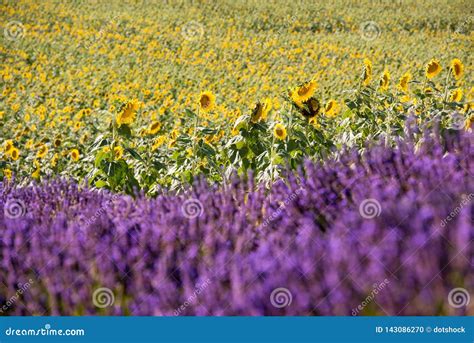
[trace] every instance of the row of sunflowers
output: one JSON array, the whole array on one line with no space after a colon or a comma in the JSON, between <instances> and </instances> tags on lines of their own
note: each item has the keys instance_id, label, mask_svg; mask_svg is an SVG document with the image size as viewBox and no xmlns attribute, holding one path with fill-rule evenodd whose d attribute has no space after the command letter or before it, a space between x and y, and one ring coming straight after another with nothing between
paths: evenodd
<instances>
[{"instance_id":1,"label":"row of sunflowers","mask_svg":"<svg viewBox=\"0 0 474 343\"><path fill-rule=\"evenodd\" d=\"M285 168L297 168L305 158L320 159L337 156L345 148L365 149L367 141L385 140L388 145L397 137L403 136L407 119L413 118L422 128L438 127L443 130L471 129L474 90L459 87L466 72L462 61L455 58L444 69L438 60L433 59L426 64L423 78L417 81L409 71L403 74L395 86L387 69L379 76L374 75L372 62L365 58L361 67L361 78L355 88L347 90L345 99L323 99L316 80L311 80L289 89L282 97L282 104L278 110L273 109L271 98L264 99L228 125L213 121L213 116L218 106L217 97L212 91L203 91L196 100L194 107L185 110L181 117L181 130L169 127L158 116L145 128L136 127L135 123L144 111L142 102L137 99L117 99L109 109L101 111L101 117L105 117L107 124L95 127L90 137L81 137L77 146L64 145L61 134L37 144L27 135L46 120L45 114L28 119L30 125L17 134L14 139L7 139L3 144L2 176L39 179L57 174L87 181L96 187L131 193L139 188L152 195L165 186L176 190L192 182L195 177L203 175L214 181L225 181L237 169L241 174L253 170L259 182L273 182ZM73 117L80 128L80 119L85 118L94 126L94 118L92 111L81 110ZM438 83L435 79L444 77L444 81Z\"/></svg>"}]
</instances>

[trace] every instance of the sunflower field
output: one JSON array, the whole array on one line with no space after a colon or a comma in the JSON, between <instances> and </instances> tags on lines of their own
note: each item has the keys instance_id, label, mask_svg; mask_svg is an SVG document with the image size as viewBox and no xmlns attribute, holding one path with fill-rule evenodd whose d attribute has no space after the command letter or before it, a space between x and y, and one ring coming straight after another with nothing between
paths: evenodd
<instances>
[{"instance_id":1,"label":"sunflower field","mask_svg":"<svg viewBox=\"0 0 474 343\"><path fill-rule=\"evenodd\" d=\"M0 3L0 265L0 315L474 315L474 303L452 306L451 289L462 289L467 300L474 291L474 149L473 145L474 99L472 52L474 37L474 3L464 0L402 1L336 0L329 2L308 1L206 0L120 1L86 0L55 1L7 0ZM367 305L360 305L376 288L380 294ZM284 289L284 307L274 291ZM17 291L29 285L19 297Z\"/></svg>"}]
</instances>

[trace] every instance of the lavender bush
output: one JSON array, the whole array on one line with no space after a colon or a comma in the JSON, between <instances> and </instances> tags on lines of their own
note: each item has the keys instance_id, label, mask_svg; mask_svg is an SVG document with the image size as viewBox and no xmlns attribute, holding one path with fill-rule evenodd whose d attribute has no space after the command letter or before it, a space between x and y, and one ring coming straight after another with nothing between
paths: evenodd
<instances>
[{"instance_id":1,"label":"lavender bush","mask_svg":"<svg viewBox=\"0 0 474 343\"><path fill-rule=\"evenodd\" d=\"M164 194L152 200L140 195L135 198L82 188L63 180L20 188L7 183L0 183L0 314L7 315L312 315L437 315L474 314L472 291L474 287L473 212L474 189L473 134L454 135L443 143L430 137L416 150L409 142L401 143L394 149L378 146L368 149L362 157L354 153L346 153L339 160L318 164L307 162L298 173L290 173L267 190L254 184L251 177L244 179L236 177L226 186L211 186L202 181L184 195Z\"/></svg>"}]
</instances>

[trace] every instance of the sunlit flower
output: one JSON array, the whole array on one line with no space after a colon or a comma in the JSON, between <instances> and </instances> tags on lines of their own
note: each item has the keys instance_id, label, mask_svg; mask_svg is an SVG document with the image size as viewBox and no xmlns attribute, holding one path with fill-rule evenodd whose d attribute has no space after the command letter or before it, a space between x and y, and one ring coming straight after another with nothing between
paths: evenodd
<instances>
[{"instance_id":1,"label":"sunlit flower","mask_svg":"<svg viewBox=\"0 0 474 343\"><path fill-rule=\"evenodd\" d=\"M365 58L364 61L363 80L363 85L365 86L369 85L372 79L372 63L369 59Z\"/></svg>"},{"instance_id":2,"label":"sunlit flower","mask_svg":"<svg viewBox=\"0 0 474 343\"><path fill-rule=\"evenodd\" d=\"M139 107L139 104L137 100L134 100L130 101L124 105L121 111L118 115L116 119L118 125L120 126L124 124L129 125L133 123L135 119L135 114Z\"/></svg>"},{"instance_id":3,"label":"sunlit flower","mask_svg":"<svg viewBox=\"0 0 474 343\"><path fill-rule=\"evenodd\" d=\"M45 157L48 151L48 149L47 145L43 144L42 144L38 150L37 154L37 158L41 159L41 158Z\"/></svg>"},{"instance_id":4,"label":"sunlit flower","mask_svg":"<svg viewBox=\"0 0 474 343\"><path fill-rule=\"evenodd\" d=\"M280 123L277 123L274 127L274 128L273 132L275 137L280 140L282 140L286 139L287 135L287 131L284 125Z\"/></svg>"},{"instance_id":5,"label":"sunlit flower","mask_svg":"<svg viewBox=\"0 0 474 343\"><path fill-rule=\"evenodd\" d=\"M57 153L55 153L52 158L51 161L51 165L54 169L56 167L59 159L59 154Z\"/></svg>"},{"instance_id":6,"label":"sunlit flower","mask_svg":"<svg viewBox=\"0 0 474 343\"><path fill-rule=\"evenodd\" d=\"M380 80L380 88L383 92L384 91L388 90L390 82L391 75L390 74L388 70L386 69L383 74Z\"/></svg>"},{"instance_id":7,"label":"sunlit flower","mask_svg":"<svg viewBox=\"0 0 474 343\"><path fill-rule=\"evenodd\" d=\"M441 72L442 68L438 60L434 59L431 59L426 66L425 70L425 74L428 79L431 79L436 76Z\"/></svg>"},{"instance_id":8,"label":"sunlit flower","mask_svg":"<svg viewBox=\"0 0 474 343\"><path fill-rule=\"evenodd\" d=\"M166 141L166 136L162 135L162 136L157 137L154 142L152 146L152 151L154 151L156 150L163 145Z\"/></svg>"},{"instance_id":9,"label":"sunlit flower","mask_svg":"<svg viewBox=\"0 0 474 343\"><path fill-rule=\"evenodd\" d=\"M256 105L252 113L251 120L253 123L257 123L257 122L266 120L268 114L272 107L272 105L271 100L267 98L263 103L259 102Z\"/></svg>"},{"instance_id":10,"label":"sunlit flower","mask_svg":"<svg viewBox=\"0 0 474 343\"><path fill-rule=\"evenodd\" d=\"M464 72L464 66L462 62L458 59L456 58L451 61L451 71L453 74L455 79L458 80L463 76Z\"/></svg>"},{"instance_id":11,"label":"sunlit flower","mask_svg":"<svg viewBox=\"0 0 474 343\"><path fill-rule=\"evenodd\" d=\"M461 101L462 97L463 97L463 93L462 89L456 89L452 91L449 98L451 102L457 102Z\"/></svg>"},{"instance_id":12,"label":"sunlit flower","mask_svg":"<svg viewBox=\"0 0 474 343\"><path fill-rule=\"evenodd\" d=\"M298 87L293 88L290 92L291 100L292 98L293 102L299 105L311 98L314 94L316 90L317 86L317 85L316 81L312 80Z\"/></svg>"},{"instance_id":13,"label":"sunlit flower","mask_svg":"<svg viewBox=\"0 0 474 343\"><path fill-rule=\"evenodd\" d=\"M338 114L340 109L339 106L339 104L334 100L332 99L328 101L325 107L325 115L329 117L333 117L337 115Z\"/></svg>"},{"instance_id":14,"label":"sunlit flower","mask_svg":"<svg viewBox=\"0 0 474 343\"><path fill-rule=\"evenodd\" d=\"M53 143L55 148L56 146L56 148L60 147L62 142L60 138L58 136L57 139L56 137Z\"/></svg>"},{"instance_id":15,"label":"sunlit flower","mask_svg":"<svg viewBox=\"0 0 474 343\"><path fill-rule=\"evenodd\" d=\"M70 152L70 156L73 161L77 162L79 160L80 156L79 150L77 149L72 149Z\"/></svg>"},{"instance_id":16,"label":"sunlit flower","mask_svg":"<svg viewBox=\"0 0 474 343\"><path fill-rule=\"evenodd\" d=\"M36 179L38 179L40 176L41 168L40 163L36 160L33 161L33 162L35 169L35 170L32 174L31 176Z\"/></svg>"},{"instance_id":17,"label":"sunlit flower","mask_svg":"<svg viewBox=\"0 0 474 343\"><path fill-rule=\"evenodd\" d=\"M412 78L412 74L410 72L406 72L400 79L399 81L398 88L405 93L408 92L409 84Z\"/></svg>"},{"instance_id":18,"label":"sunlit flower","mask_svg":"<svg viewBox=\"0 0 474 343\"><path fill-rule=\"evenodd\" d=\"M9 180L13 179L12 178L12 171L10 169L6 168L4 170L3 168L3 173L4 177L5 177Z\"/></svg>"},{"instance_id":19,"label":"sunlit flower","mask_svg":"<svg viewBox=\"0 0 474 343\"><path fill-rule=\"evenodd\" d=\"M114 153L115 159L121 159L123 156L123 151L124 151L122 147L121 146L118 146L114 147Z\"/></svg>"},{"instance_id":20,"label":"sunlit flower","mask_svg":"<svg viewBox=\"0 0 474 343\"><path fill-rule=\"evenodd\" d=\"M148 130L148 133L152 135L156 134L161 128L161 123L158 121L154 121L150 126Z\"/></svg>"},{"instance_id":21,"label":"sunlit flower","mask_svg":"<svg viewBox=\"0 0 474 343\"><path fill-rule=\"evenodd\" d=\"M200 108L203 112L208 112L214 109L215 105L215 96L212 92L208 91L205 91L200 94L199 102Z\"/></svg>"},{"instance_id":22,"label":"sunlit flower","mask_svg":"<svg viewBox=\"0 0 474 343\"><path fill-rule=\"evenodd\" d=\"M19 149L18 149L14 147L12 147L9 152L10 153L8 153L11 159L15 161L18 160L20 154Z\"/></svg>"}]
</instances>

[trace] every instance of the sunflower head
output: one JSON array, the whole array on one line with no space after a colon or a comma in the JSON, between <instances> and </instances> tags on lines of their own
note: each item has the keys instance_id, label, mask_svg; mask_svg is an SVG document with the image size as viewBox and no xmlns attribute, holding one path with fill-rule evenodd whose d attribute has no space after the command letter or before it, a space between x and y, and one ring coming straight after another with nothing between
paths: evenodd
<instances>
[{"instance_id":1,"label":"sunflower head","mask_svg":"<svg viewBox=\"0 0 474 343\"><path fill-rule=\"evenodd\" d=\"M428 79L431 79L436 76L441 72L442 68L439 61L435 59L431 59L426 66L425 70L425 74Z\"/></svg>"},{"instance_id":2,"label":"sunflower head","mask_svg":"<svg viewBox=\"0 0 474 343\"><path fill-rule=\"evenodd\" d=\"M39 148L37 154L37 158L41 159L41 158L45 157L48 151L48 147L44 144L42 144Z\"/></svg>"},{"instance_id":3,"label":"sunflower head","mask_svg":"<svg viewBox=\"0 0 474 343\"><path fill-rule=\"evenodd\" d=\"M60 147L62 142L60 137L56 137L53 143L56 148Z\"/></svg>"},{"instance_id":4,"label":"sunflower head","mask_svg":"<svg viewBox=\"0 0 474 343\"><path fill-rule=\"evenodd\" d=\"M9 154L12 160L16 161L17 160L18 160L20 153L18 149L14 147L12 149L11 147Z\"/></svg>"},{"instance_id":5,"label":"sunflower head","mask_svg":"<svg viewBox=\"0 0 474 343\"><path fill-rule=\"evenodd\" d=\"M259 102L256 105L253 111L251 116L251 120L253 123L257 123L257 122L266 120L268 114L272 107L272 103L270 99L267 98L263 103Z\"/></svg>"},{"instance_id":6,"label":"sunflower head","mask_svg":"<svg viewBox=\"0 0 474 343\"><path fill-rule=\"evenodd\" d=\"M138 100L134 99L134 100L128 102L123 106L121 111L118 115L116 119L118 125L120 126L124 124L129 125L133 123L135 119L135 115L137 110L138 110L139 106Z\"/></svg>"},{"instance_id":7,"label":"sunflower head","mask_svg":"<svg viewBox=\"0 0 474 343\"><path fill-rule=\"evenodd\" d=\"M78 161L80 157L80 153L79 153L78 149L72 149L70 153L70 156L72 160L76 162Z\"/></svg>"},{"instance_id":8,"label":"sunflower head","mask_svg":"<svg viewBox=\"0 0 474 343\"><path fill-rule=\"evenodd\" d=\"M297 106L301 107L301 105L313 96L316 90L317 86L317 85L316 81L312 80L290 90L290 96L292 100Z\"/></svg>"},{"instance_id":9,"label":"sunflower head","mask_svg":"<svg viewBox=\"0 0 474 343\"><path fill-rule=\"evenodd\" d=\"M14 148L14 145L13 140L7 140L4 145L4 152L8 154L9 154L12 148Z\"/></svg>"},{"instance_id":10,"label":"sunflower head","mask_svg":"<svg viewBox=\"0 0 474 343\"><path fill-rule=\"evenodd\" d=\"M123 156L123 151L124 151L122 147L121 146L118 146L114 147L114 156L116 160L117 158L117 160L122 158Z\"/></svg>"},{"instance_id":11,"label":"sunflower head","mask_svg":"<svg viewBox=\"0 0 474 343\"><path fill-rule=\"evenodd\" d=\"M3 169L3 173L4 177L8 179L9 180L13 179L12 178L12 171L10 169L6 168L7 169Z\"/></svg>"},{"instance_id":12,"label":"sunflower head","mask_svg":"<svg viewBox=\"0 0 474 343\"><path fill-rule=\"evenodd\" d=\"M464 66L462 62L458 59L456 58L451 61L451 71L455 79L458 80L463 76L464 72Z\"/></svg>"},{"instance_id":13,"label":"sunflower head","mask_svg":"<svg viewBox=\"0 0 474 343\"><path fill-rule=\"evenodd\" d=\"M364 61L363 80L363 85L365 86L369 85L372 79L372 63L369 59L365 58Z\"/></svg>"},{"instance_id":14,"label":"sunflower head","mask_svg":"<svg viewBox=\"0 0 474 343\"><path fill-rule=\"evenodd\" d=\"M31 176L36 179L38 179L40 177L41 167L40 163L36 160L33 161L33 162L35 169L35 171L33 172Z\"/></svg>"},{"instance_id":15,"label":"sunflower head","mask_svg":"<svg viewBox=\"0 0 474 343\"><path fill-rule=\"evenodd\" d=\"M208 91L207 91L200 93L199 101L199 105L201 110L205 112L208 112L212 110L215 106L215 96L212 92Z\"/></svg>"},{"instance_id":16,"label":"sunflower head","mask_svg":"<svg viewBox=\"0 0 474 343\"><path fill-rule=\"evenodd\" d=\"M156 121L152 123L149 128L148 131L149 134L154 135L161 129L161 123L158 121Z\"/></svg>"},{"instance_id":17,"label":"sunflower head","mask_svg":"<svg viewBox=\"0 0 474 343\"><path fill-rule=\"evenodd\" d=\"M285 140L287 136L287 132L285 127L283 124L279 123L277 123L274 127L273 133L275 137L276 138L280 140Z\"/></svg>"},{"instance_id":18,"label":"sunflower head","mask_svg":"<svg viewBox=\"0 0 474 343\"><path fill-rule=\"evenodd\" d=\"M399 81L398 88L405 93L408 92L409 84L412 78L412 76L410 72L406 72L400 79Z\"/></svg>"},{"instance_id":19,"label":"sunflower head","mask_svg":"<svg viewBox=\"0 0 474 343\"><path fill-rule=\"evenodd\" d=\"M390 82L390 78L391 76L388 70L385 70L381 77L380 82L380 89L383 91L389 90L388 89Z\"/></svg>"},{"instance_id":20,"label":"sunflower head","mask_svg":"<svg viewBox=\"0 0 474 343\"><path fill-rule=\"evenodd\" d=\"M460 102L463 96L463 92L462 89L456 89L452 91L449 98L451 102Z\"/></svg>"},{"instance_id":21,"label":"sunflower head","mask_svg":"<svg viewBox=\"0 0 474 343\"><path fill-rule=\"evenodd\" d=\"M332 99L328 101L325 107L325 112L326 116L331 117L335 117L339 112L339 104L334 100Z\"/></svg>"}]
</instances>

